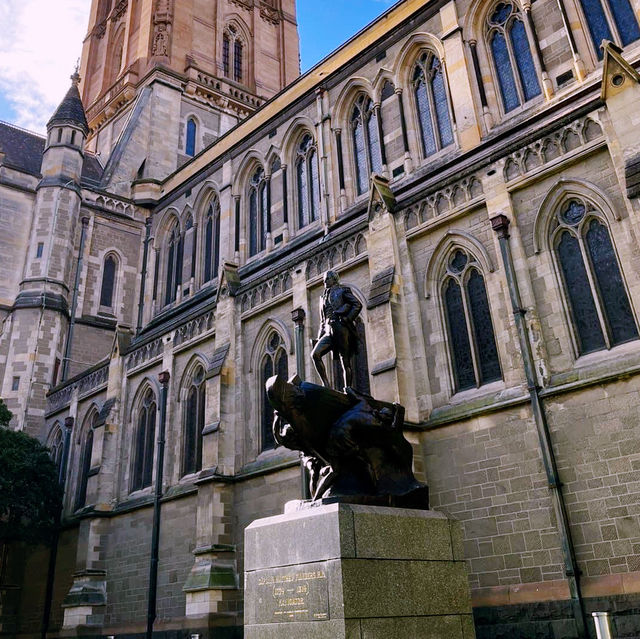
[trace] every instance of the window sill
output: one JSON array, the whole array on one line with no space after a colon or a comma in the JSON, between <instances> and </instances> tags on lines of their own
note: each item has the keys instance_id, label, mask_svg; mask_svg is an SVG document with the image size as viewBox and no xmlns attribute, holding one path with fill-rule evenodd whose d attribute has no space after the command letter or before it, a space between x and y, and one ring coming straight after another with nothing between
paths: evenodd
<instances>
[{"instance_id":1,"label":"window sill","mask_svg":"<svg viewBox=\"0 0 640 639\"><path fill-rule=\"evenodd\" d=\"M480 399L486 396L492 396L505 390L505 382L502 380L498 380L481 386L476 388L472 388L467 390L458 392L451 396L450 401L450 405L455 405L464 403L468 403L476 399Z\"/></svg>"}]
</instances>

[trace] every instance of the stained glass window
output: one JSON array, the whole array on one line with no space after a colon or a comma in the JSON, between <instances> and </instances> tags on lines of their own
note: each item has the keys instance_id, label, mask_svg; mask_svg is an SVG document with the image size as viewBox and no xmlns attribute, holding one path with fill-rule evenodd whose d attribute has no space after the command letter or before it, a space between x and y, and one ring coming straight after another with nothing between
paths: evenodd
<instances>
[{"instance_id":1,"label":"stained glass window","mask_svg":"<svg viewBox=\"0 0 640 639\"><path fill-rule=\"evenodd\" d=\"M116 270L117 266L116 259L111 255L109 255L104 262L100 301L100 306L111 308L113 307L113 299L115 286Z\"/></svg>"},{"instance_id":2,"label":"stained glass window","mask_svg":"<svg viewBox=\"0 0 640 639\"><path fill-rule=\"evenodd\" d=\"M195 120L193 118L189 118L187 122L186 133L186 138L185 151L188 156L192 157L195 155L196 147L196 136L197 128Z\"/></svg>"},{"instance_id":3,"label":"stained glass window","mask_svg":"<svg viewBox=\"0 0 640 639\"><path fill-rule=\"evenodd\" d=\"M608 229L603 222L598 211L587 202L572 199L559 209L557 216L558 228L555 232L555 246L571 317L575 332L578 353L582 355L618 345L638 338L637 326Z\"/></svg>"},{"instance_id":4,"label":"stained glass window","mask_svg":"<svg viewBox=\"0 0 640 639\"><path fill-rule=\"evenodd\" d=\"M156 406L155 397L152 390L148 390L145 394L138 413L137 427L135 437L135 448L131 487L132 492L151 486L153 473L153 460L155 448Z\"/></svg>"},{"instance_id":5,"label":"stained glass window","mask_svg":"<svg viewBox=\"0 0 640 639\"><path fill-rule=\"evenodd\" d=\"M238 31L235 26L231 25L224 32L222 44L222 63L224 76L228 78L232 77L235 82L242 83L244 80L244 43Z\"/></svg>"},{"instance_id":6,"label":"stained glass window","mask_svg":"<svg viewBox=\"0 0 640 639\"><path fill-rule=\"evenodd\" d=\"M91 468L91 463L93 451L93 447L94 433L93 429L98 419L98 413L94 411L86 426L86 431L81 451L80 463L77 488L76 497L74 507L75 510L82 508L86 505L87 492L89 475Z\"/></svg>"},{"instance_id":7,"label":"stained glass window","mask_svg":"<svg viewBox=\"0 0 640 639\"><path fill-rule=\"evenodd\" d=\"M205 424L205 377L203 367L198 367L194 372L188 392L185 406L183 456L183 475L193 474L202 470L202 434Z\"/></svg>"},{"instance_id":8,"label":"stained glass window","mask_svg":"<svg viewBox=\"0 0 640 639\"><path fill-rule=\"evenodd\" d=\"M601 45L603 40L609 40L614 41L622 47L640 39L640 28L632 6L628 0L581 0L581 4L587 23L594 47L599 58L603 56Z\"/></svg>"},{"instance_id":9,"label":"stained glass window","mask_svg":"<svg viewBox=\"0 0 640 639\"><path fill-rule=\"evenodd\" d=\"M298 147L296 163L297 186L298 200L298 219L299 229L314 221L317 217L317 213L319 205L319 182L318 175L317 156L313 138L309 135L305 135Z\"/></svg>"},{"instance_id":10,"label":"stained glass window","mask_svg":"<svg viewBox=\"0 0 640 639\"><path fill-rule=\"evenodd\" d=\"M361 94L356 101L352 113L351 119L356 177L357 195L363 194L368 188L369 177L372 172L382 172L381 150L378 129L377 115L371 100L367 95Z\"/></svg>"},{"instance_id":11,"label":"stained glass window","mask_svg":"<svg viewBox=\"0 0 640 639\"><path fill-rule=\"evenodd\" d=\"M541 94L540 82L533 58L531 45L529 41L520 9L514 2L499 2L488 16L487 27L488 40L504 109L507 113Z\"/></svg>"},{"instance_id":12,"label":"stained glass window","mask_svg":"<svg viewBox=\"0 0 640 639\"><path fill-rule=\"evenodd\" d=\"M448 332L448 339L456 391L460 392L502 379L502 375L484 280L477 263L473 257L462 249L456 249L449 259L443 293L445 313Z\"/></svg>"},{"instance_id":13,"label":"stained glass window","mask_svg":"<svg viewBox=\"0 0 640 639\"><path fill-rule=\"evenodd\" d=\"M207 213L205 220L205 226L204 241L205 245L204 268L204 282L207 282L218 277L219 261L220 229L220 205L218 199L214 198L208 206Z\"/></svg>"},{"instance_id":14,"label":"stained glass window","mask_svg":"<svg viewBox=\"0 0 640 639\"><path fill-rule=\"evenodd\" d=\"M269 214L270 216L267 186L267 179L264 171L262 167L258 167L251 178L249 188L249 252L251 257L266 248L266 237L269 227Z\"/></svg>"},{"instance_id":15,"label":"stained glass window","mask_svg":"<svg viewBox=\"0 0 640 639\"><path fill-rule=\"evenodd\" d=\"M266 393L265 385L268 379L275 375L280 375L284 380L288 379L288 359L283 340L278 333L274 332L268 337L266 348L266 353L262 361L261 369L262 377L261 392L262 396L261 407L261 450L267 450L275 447L275 442L273 434L273 425L274 413Z\"/></svg>"},{"instance_id":16,"label":"stained glass window","mask_svg":"<svg viewBox=\"0 0 640 639\"><path fill-rule=\"evenodd\" d=\"M454 142L453 131L447 93L442 65L437 56L431 52L423 52L420 57L413 72L413 82L422 140L423 152L426 158Z\"/></svg>"},{"instance_id":17,"label":"stained glass window","mask_svg":"<svg viewBox=\"0 0 640 639\"><path fill-rule=\"evenodd\" d=\"M177 291L182 282L183 252L183 240L178 223L176 221L169 235L167 247L166 275L165 304L169 304L175 301L177 297Z\"/></svg>"}]
</instances>

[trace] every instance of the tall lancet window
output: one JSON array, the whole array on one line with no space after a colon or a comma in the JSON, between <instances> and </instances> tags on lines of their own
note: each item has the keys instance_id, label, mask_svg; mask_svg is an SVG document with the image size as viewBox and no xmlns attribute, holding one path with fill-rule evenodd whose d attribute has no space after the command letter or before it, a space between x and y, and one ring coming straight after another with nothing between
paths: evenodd
<instances>
[{"instance_id":1,"label":"tall lancet window","mask_svg":"<svg viewBox=\"0 0 640 639\"><path fill-rule=\"evenodd\" d=\"M264 450L275 448L275 442L272 428L274 416L274 412L267 396L265 387L267 380L276 375L280 375L284 380L288 379L288 358L284 343L281 336L275 331L270 334L266 344L266 352L262 360L261 367L261 379L260 390L262 399L261 404L261 449Z\"/></svg>"},{"instance_id":2,"label":"tall lancet window","mask_svg":"<svg viewBox=\"0 0 640 639\"><path fill-rule=\"evenodd\" d=\"M134 444L134 460L132 472L131 491L139 490L151 486L153 474L153 463L155 448L156 418L157 407L154 392L150 388L145 394L138 410Z\"/></svg>"},{"instance_id":3,"label":"tall lancet window","mask_svg":"<svg viewBox=\"0 0 640 639\"><path fill-rule=\"evenodd\" d=\"M601 44L603 40L610 40L623 47L635 41L640 39L640 29L636 15L629 0L581 0L580 3L587 22L592 41L598 57L602 58Z\"/></svg>"},{"instance_id":4,"label":"tall lancet window","mask_svg":"<svg viewBox=\"0 0 640 639\"><path fill-rule=\"evenodd\" d=\"M245 74L245 45L236 27L230 24L224 32L222 46L222 60L224 76L233 80L238 83L243 83Z\"/></svg>"},{"instance_id":5,"label":"tall lancet window","mask_svg":"<svg viewBox=\"0 0 640 639\"><path fill-rule=\"evenodd\" d=\"M208 282L218 277L220 254L220 206L218 198L215 196L208 206L207 213L205 217L204 242L204 282Z\"/></svg>"},{"instance_id":6,"label":"tall lancet window","mask_svg":"<svg viewBox=\"0 0 640 639\"><path fill-rule=\"evenodd\" d=\"M559 264L574 330L577 350L580 355L609 348L638 338L638 329L609 232L600 213L587 200L571 199L560 208L556 216L553 240Z\"/></svg>"},{"instance_id":7,"label":"tall lancet window","mask_svg":"<svg viewBox=\"0 0 640 639\"><path fill-rule=\"evenodd\" d=\"M192 157L195 155L196 151L197 124L194 118L189 118L187 122L186 129L186 136L185 151L186 155Z\"/></svg>"},{"instance_id":8,"label":"tall lancet window","mask_svg":"<svg viewBox=\"0 0 640 639\"><path fill-rule=\"evenodd\" d=\"M205 421L205 374L202 366L198 366L194 372L187 393L184 412L183 470L182 475L194 474L202 469L202 452L203 438L202 433L204 429Z\"/></svg>"},{"instance_id":9,"label":"tall lancet window","mask_svg":"<svg viewBox=\"0 0 640 639\"><path fill-rule=\"evenodd\" d=\"M248 198L249 204L249 255L253 256L266 249L266 238L269 227L269 221L268 182L263 168L259 166L252 176L250 181Z\"/></svg>"},{"instance_id":10,"label":"tall lancet window","mask_svg":"<svg viewBox=\"0 0 640 639\"><path fill-rule=\"evenodd\" d=\"M479 265L471 255L460 249L456 249L450 257L442 291L448 334L449 347L455 383L456 391L463 391L502 379L502 375L484 279Z\"/></svg>"},{"instance_id":11,"label":"tall lancet window","mask_svg":"<svg viewBox=\"0 0 640 639\"><path fill-rule=\"evenodd\" d=\"M319 179L317 154L313 139L309 134L305 134L298 147L296 163L297 190L298 202L298 221L300 229L317 219L319 207Z\"/></svg>"},{"instance_id":12,"label":"tall lancet window","mask_svg":"<svg viewBox=\"0 0 640 639\"><path fill-rule=\"evenodd\" d=\"M449 104L442 63L433 52L424 52L416 64L413 77L414 88L422 138L423 152L426 157L432 155L441 149L452 144L454 140Z\"/></svg>"},{"instance_id":13,"label":"tall lancet window","mask_svg":"<svg viewBox=\"0 0 640 639\"><path fill-rule=\"evenodd\" d=\"M532 54L532 49L525 27L523 15L515 0L498 3L487 18L487 37L493 60L494 67L505 112L509 112L541 94L541 87Z\"/></svg>"},{"instance_id":14,"label":"tall lancet window","mask_svg":"<svg viewBox=\"0 0 640 639\"><path fill-rule=\"evenodd\" d=\"M377 114L374 108L372 100L365 94L361 94L357 99L354 105L351 116L352 139L356 173L356 186L358 195L365 193L368 188L371 172L382 173L382 164L380 142L378 132Z\"/></svg>"},{"instance_id":15,"label":"tall lancet window","mask_svg":"<svg viewBox=\"0 0 640 639\"><path fill-rule=\"evenodd\" d=\"M183 254L183 240L177 220L173 226L169 234L166 249L166 267L165 304L169 304L175 301L177 297L177 292L182 282Z\"/></svg>"},{"instance_id":16,"label":"tall lancet window","mask_svg":"<svg viewBox=\"0 0 640 639\"><path fill-rule=\"evenodd\" d=\"M104 261L100 299L100 306L109 309L113 309L114 305L114 296L116 283L117 265L116 258L112 255L108 255Z\"/></svg>"}]
</instances>

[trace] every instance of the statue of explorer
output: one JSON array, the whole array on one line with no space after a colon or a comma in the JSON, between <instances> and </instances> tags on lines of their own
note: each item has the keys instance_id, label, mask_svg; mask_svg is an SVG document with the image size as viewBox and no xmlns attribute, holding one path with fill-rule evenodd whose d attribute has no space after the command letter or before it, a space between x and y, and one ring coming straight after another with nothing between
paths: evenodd
<instances>
[{"instance_id":1,"label":"statue of explorer","mask_svg":"<svg viewBox=\"0 0 640 639\"><path fill-rule=\"evenodd\" d=\"M320 304L321 324L317 342L312 352L312 356L315 367L325 387L330 387L325 365L322 360L325 355L330 352L339 357L343 371L345 388L350 388L353 380L353 372L350 358L357 352L358 339L355 321L362 309L362 305L354 295L349 287L340 285L338 274L330 269L324 276L325 289Z\"/></svg>"}]
</instances>

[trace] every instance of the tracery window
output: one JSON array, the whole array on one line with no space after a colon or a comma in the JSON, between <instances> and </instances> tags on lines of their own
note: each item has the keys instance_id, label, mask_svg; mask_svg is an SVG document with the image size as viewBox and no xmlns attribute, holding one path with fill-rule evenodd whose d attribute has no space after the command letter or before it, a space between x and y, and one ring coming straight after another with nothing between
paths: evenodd
<instances>
[{"instance_id":1,"label":"tracery window","mask_svg":"<svg viewBox=\"0 0 640 639\"><path fill-rule=\"evenodd\" d=\"M553 241L574 330L577 352L581 355L615 346L638 338L638 329L609 232L600 213L586 200L573 198L560 207L554 220Z\"/></svg>"},{"instance_id":2,"label":"tracery window","mask_svg":"<svg viewBox=\"0 0 640 639\"><path fill-rule=\"evenodd\" d=\"M319 207L319 182L317 154L313 139L310 135L306 134L298 146L296 162L297 193L298 201L298 220L299 228L306 226L317 219Z\"/></svg>"},{"instance_id":3,"label":"tracery window","mask_svg":"<svg viewBox=\"0 0 640 639\"><path fill-rule=\"evenodd\" d=\"M186 129L186 135L185 152L187 156L194 157L196 150L196 144L197 126L196 122L194 118L189 118L187 122Z\"/></svg>"},{"instance_id":4,"label":"tracery window","mask_svg":"<svg viewBox=\"0 0 640 639\"><path fill-rule=\"evenodd\" d=\"M155 447L155 437L157 405L153 391L148 389L143 398L138 411L134 445L134 459L131 484L131 492L151 486L153 473L153 462Z\"/></svg>"},{"instance_id":5,"label":"tracery window","mask_svg":"<svg viewBox=\"0 0 640 639\"><path fill-rule=\"evenodd\" d=\"M603 56L601 46L602 40L610 40L623 47L640 38L640 29L635 13L629 0L579 0L584 13L593 44L599 59Z\"/></svg>"},{"instance_id":6,"label":"tracery window","mask_svg":"<svg viewBox=\"0 0 640 639\"><path fill-rule=\"evenodd\" d=\"M89 474L91 469L91 462L93 450L94 430L100 415L94 411L92 415L87 421L81 451L76 494L74 507L74 511L82 508L86 505L87 491Z\"/></svg>"},{"instance_id":7,"label":"tracery window","mask_svg":"<svg viewBox=\"0 0 640 639\"><path fill-rule=\"evenodd\" d=\"M117 262L116 258L112 255L108 255L104 261L100 300L100 307L113 308L114 304L114 295L116 282Z\"/></svg>"},{"instance_id":8,"label":"tracery window","mask_svg":"<svg viewBox=\"0 0 640 639\"><path fill-rule=\"evenodd\" d=\"M244 76L244 44L235 26L230 25L226 30L223 36L223 46L222 50L223 72L225 77L232 78L235 82L242 83Z\"/></svg>"},{"instance_id":9,"label":"tracery window","mask_svg":"<svg viewBox=\"0 0 640 639\"><path fill-rule=\"evenodd\" d=\"M275 448L275 443L272 425L273 425L274 413L267 396L265 387L267 380L275 375L279 375L288 380L288 359L286 349L282 338L279 333L273 331L267 340L266 347L266 352L262 360L260 369L261 373L261 449L264 450Z\"/></svg>"},{"instance_id":10,"label":"tracery window","mask_svg":"<svg viewBox=\"0 0 640 639\"><path fill-rule=\"evenodd\" d=\"M250 179L249 192L249 253L252 257L266 248L266 238L269 227L268 181L263 168L259 166Z\"/></svg>"},{"instance_id":11,"label":"tracery window","mask_svg":"<svg viewBox=\"0 0 640 639\"><path fill-rule=\"evenodd\" d=\"M177 297L177 292L182 282L183 254L183 238L177 221L175 221L169 234L166 249L166 272L165 295L165 304L173 303Z\"/></svg>"},{"instance_id":12,"label":"tracery window","mask_svg":"<svg viewBox=\"0 0 640 639\"><path fill-rule=\"evenodd\" d=\"M456 391L463 391L502 379L501 371L484 279L479 266L472 255L460 249L456 249L449 259L442 292L448 335L448 340Z\"/></svg>"},{"instance_id":13,"label":"tracery window","mask_svg":"<svg viewBox=\"0 0 640 639\"><path fill-rule=\"evenodd\" d=\"M515 0L509 0L497 4L492 12L487 15L487 40L491 53L505 112L509 112L541 94L541 87L533 57L531 44L528 38L522 13Z\"/></svg>"},{"instance_id":14,"label":"tracery window","mask_svg":"<svg viewBox=\"0 0 640 639\"><path fill-rule=\"evenodd\" d=\"M210 202L205 219L204 240L204 282L208 282L218 277L220 253L220 205L217 197Z\"/></svg>"},{"instance_id":15,"label":"tracery window","mask_svg":"<svg viewBox=\"0 0 640 639\"><path fill-rule=\"evenodd\" d=\"M202 468L202 434L205 424L205 374L202 366L198 366L193 374L190 386L188 390L185 404L184 421L183 465L182 476L199 472Z\"/></svg>"},{"instance_id":16,"label":"tracery window","mask_svg":"<svg viewBox=\"0 0 640 639\"><path fill-rule=\"evenodd\" d=\"M59 425L55 426L54 434L49 447L50 457L56 466L59 472L60 471L62 460L64 445L64 439L62 430Z\"/></svg>"},{"instance_id":17,"label":"tracery window","mask_svg":"<svg viewBox=\"0 0 640 639\"><path fill-rule=\"evenodd\" d=\"M365 94L361 94L355 102L351 117L352 138L356 173L357 194L361 195L367 191L371 172L382 173L382 164L380 142L378 132L378 114L374 108L372 100Z\"/></svg>"},{"instance_id":18,"label":"tracery window","mask_svg":"<svg viewBox=\"0 0 640 639\"><path fill-rule=\"evenodd\" d=\"M423 52L417 62L414 70L413 79L417 110L419 118L423 150L425 157L432 155L438 151L452 144L454 140L448 97L445 82L443 66L438 57L433 52Z\"/></svg>"}]
</instances>

